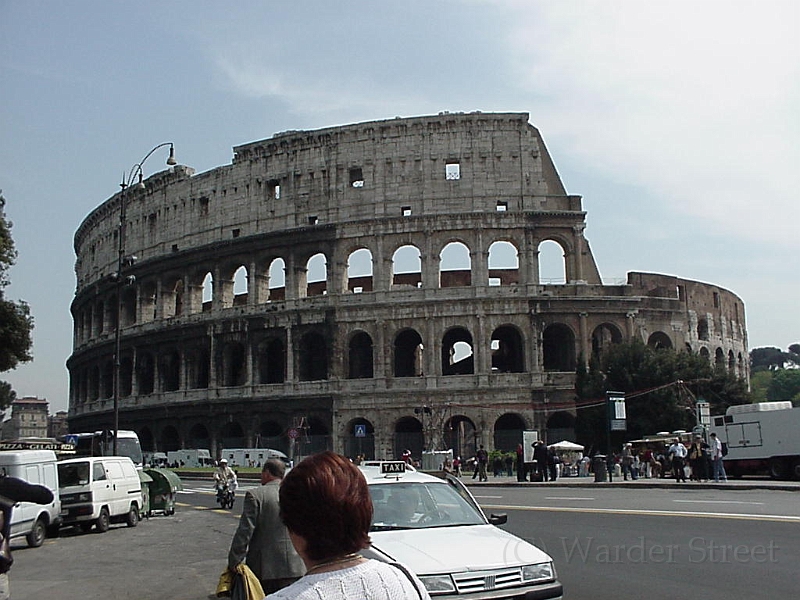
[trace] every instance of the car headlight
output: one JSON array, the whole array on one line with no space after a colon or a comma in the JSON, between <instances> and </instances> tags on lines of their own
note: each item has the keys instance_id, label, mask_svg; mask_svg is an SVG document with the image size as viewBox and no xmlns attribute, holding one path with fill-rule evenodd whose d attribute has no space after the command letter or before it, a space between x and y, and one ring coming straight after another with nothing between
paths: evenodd
<instances>
[{"instance_id":1,"label":"car headlight","mask_svg":"<svg viewBox=\"0 0 800 600\"><path fill-rule=\"evenodd\" d=\"M529 565L522 566L522 578L523 582L541 581L551 580L555 579L554 568L552 562Z\"/></svg>"},{"instance_id":2,"label":"car headlight","mask_svg":"<svg viewBox=\"0 0 800 600\"><path fill-rule=\"evenodd\" d=\"M423 584L430 595L452 592L456 590L454 583L449 575L432 575L430 576L419 576L420 580Z\"/></svg>"}]
</instances>

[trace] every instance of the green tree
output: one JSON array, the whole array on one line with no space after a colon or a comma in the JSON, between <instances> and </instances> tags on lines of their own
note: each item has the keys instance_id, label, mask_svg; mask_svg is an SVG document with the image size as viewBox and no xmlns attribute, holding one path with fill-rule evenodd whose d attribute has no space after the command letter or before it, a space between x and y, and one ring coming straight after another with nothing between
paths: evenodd
<instances>
[{"instance_id":1,"label":"green tree","mask_svg":"<svg viewBox=\"0 0 800 600\"><path fill-rule=\"evenodd\" d=\"M755 403L758 402L767 402L767 391L772 380L773 375L773 371L759 371L751 374L750 381L752 401Z\"/></svg>"},{"instance_id":2,"label":"green tree","mask_svg":"<svg viewBox=\"0 0 800 600\"><path fill-rule=\"evenodd\" d=\"M33 321L28 304L22 301L15 302L5 299L5 289L10 282L8 274L9 270L16 260L17 254L11 234L12 225L5 217L5 199L0 190L0 373L14 369L18 364L32 360L31 354ZM8 407L15 397L15 393L7 382L0 382L0 412Z\"/></svg>"},{"instance_id":3,"label":"green tree","mask_svg":"<svg viewBox=\"0 0 800 600\"><path fill-rule=\"evenodd\" d=\"M800 401L800 369L781 369L773 373L771 381L767 390L767 401L773 401L791 400L794 402Z\"/></svg>"},{"instance_id":4,"label":"green tree","mask_svg":"<svg viewBox=\"0 0 800 600\"><path fill-rule=\"evenodd\" d=\"M579 410L576 425L576 432L581 443L603 447L606 433L605 406L595 406L602 403L606 391L624 392L627 397L627 432L613 436L612 445L616 447L625 439L632 439L665 430L691 429L696 423L692 396L705 398L711 405L711 414L720 414L730 405L751 402L746 383L723 368L715 368L701 355L667 349L655 350L638 340L632 342L614 345L603 356L599 365L590 363L589 371L580 368L576 373L576 393L579 399L579 405L588 407Z\"/></svg>"}]
</instances>

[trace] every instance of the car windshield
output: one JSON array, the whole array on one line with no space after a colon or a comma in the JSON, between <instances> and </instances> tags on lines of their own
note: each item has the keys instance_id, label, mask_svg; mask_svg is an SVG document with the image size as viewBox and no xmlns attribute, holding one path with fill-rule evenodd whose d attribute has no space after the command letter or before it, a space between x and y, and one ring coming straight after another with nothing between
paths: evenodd
<instances>
[{"instance_id":1,"label":"car windshield","mask_svg":"<svg viewBox=\"0 0 800 600\"><path fill-rule=\"evenodd\" d=\"M59 487L61 488L79 485L86 485L89 481L89 462L78 462L76 463L67 463L58 465Z\"/></svg>"},{"instance_id":2,"label":"car windshield","mask_svg":"<svg viewBox=\"0 0 800 600\"><path fill-rule=\"evenodd\" d=\"M369 485L369 489L373 500L374 512L371 531L379 531L398 529L414 529L468 525L477 525L486 524L483 516L448 484L443 481L441 483L399 482Z\"/></svg>"}]
</instances>

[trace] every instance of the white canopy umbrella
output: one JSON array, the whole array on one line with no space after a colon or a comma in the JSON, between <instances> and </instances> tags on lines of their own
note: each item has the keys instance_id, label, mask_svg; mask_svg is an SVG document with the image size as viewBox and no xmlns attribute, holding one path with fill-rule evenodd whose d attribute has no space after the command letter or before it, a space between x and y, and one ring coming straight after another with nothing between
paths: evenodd
<instances>
[{"instance_id":1,"label":"white canopy umbrella","mask_svg":"<svg viewBox=\"0 0 800 600\"><path fill-rule=\"evenodd\" d=\"M584 451L584 446L565 440L564 440L557 443L548 445L548 448L551 448L555 450L568 451Z\"/></svg>"}]
</instances>

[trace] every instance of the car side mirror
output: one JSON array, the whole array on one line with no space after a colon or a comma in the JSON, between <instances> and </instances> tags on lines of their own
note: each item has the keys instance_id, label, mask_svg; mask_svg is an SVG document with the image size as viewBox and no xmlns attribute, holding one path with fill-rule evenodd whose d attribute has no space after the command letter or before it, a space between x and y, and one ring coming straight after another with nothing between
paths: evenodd
<instances>
[{"instance_id":1,"label":"car side mirror","mask_svg":"<svg viewBox=\"0 0 800 600\"><path fill-rule=\"evenodd\" d=\"M508 519L507 514L504 513L500 514L491 514L488 520L493 525L502 525L507 523Z\"/></svg>"}]
</instances>

